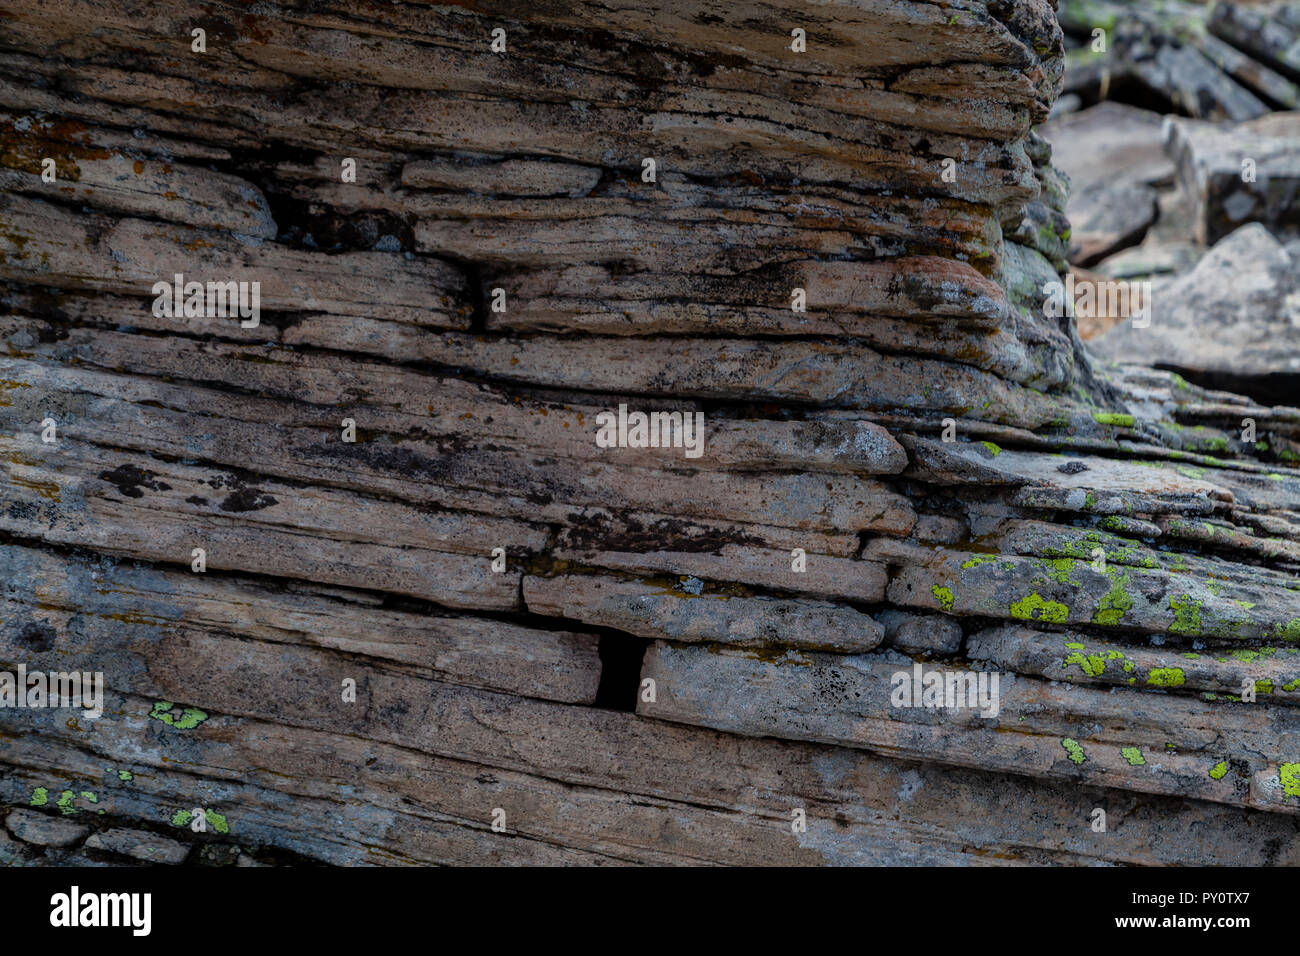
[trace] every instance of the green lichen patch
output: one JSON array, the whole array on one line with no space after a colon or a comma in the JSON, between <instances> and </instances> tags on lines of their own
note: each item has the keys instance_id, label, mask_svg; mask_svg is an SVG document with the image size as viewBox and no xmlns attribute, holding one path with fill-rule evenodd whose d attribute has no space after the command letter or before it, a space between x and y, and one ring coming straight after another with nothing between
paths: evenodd
<instances>
[{"instance_id":1,"label":"green lichen patch","mask_svg":"<svg viewBox=\"0 0 1300 956\"><path fill-rule=\"evenodd\" d=\"M1300 797L1300 763L1283 763L1279 769L1279 781L1286 795Z\"/></svg>"},{"instance_id":2,"label":"green lichen patch","mask_svg":"<svg viewBox=\"0 0 1300 956\"><path fill-rule=\"evenodd\" d=\"M1146 762L1139 748L1131 746L1121 748L1121 756L1132 766L1144 766Z\"/></svg>"},{"instance_id":3,"label":"green lichen patch","mask_svg":"<svg viewBox=\"0 0 1300 956\"><path fill-rule=\"evenodd\" d=\"M1130 573L1121 567L1107 566L1104 572L1111 582L1111 587L1100 600L1091 622L1103 626L1117 626L1127 612L1133 608L1134 600L1127 590L1130 584Z\"/></svg>"},{"instance_id":4,"label":"green lichen patch","mask_svg":"<svg viewBox=\"0 0 1300 956\"><path fill-rule=\"evenodd\" d=\"M1009 611L1012 617L1022 620L1037 620L1050 623L1063 623L1067 620L1069 611L1065 604L1044 599L1035 591L1028 596L1010 604Z\"/></svg>"},{"instance_id":5,"label":"green lichen patch","mask_svg":"<svg viewBox=\"0 0 1300 956\"><path fill-rule=\"evenodd\" d=\"M29 806L44 806L48 804L49 800L48 788L43 787L39 787L34 790L29 802Z\"/></svg>"},{"instance_id":6,"label":"green lichen patch","mask_svg":"<svg viewBox=\"0 0 1300 956\"><path fill-rule=\"evenodd\" d=\"M1213 779L1217 780L1221 779L1227 774L1228 766L1226 761L1221 761L1208 771L1209 776Z\"/></svg>"},{"instance_id":7,"label":"green lichen patch","mask_svg":"<svg viewBox=\"0 0 1300 956\"><path fill-rule=\"evenodd\" d=\"M1300 618L1293 618L1285 624L1279 624L1275 632L1274 636L1283 640L1290 642L1300 641Z\"/></svg>"},{"instance_id":8,"label":"green lichen patch","mask_svg":"<svg viewBox=\"0 0 1300 956\"><path fill-rule=\"evenodd\" d=\"M1175 596L1171 595L1168 599L1170 608L1174 613L1175 619L1169 628L1171 633L1187 635L1196 635L1202 633L1201 603L1195 600L1185 593Z\"/></svg>"},{"instance_id":9,"label":"green lichen patch","mask_svg":"<svg viewBox=\"0 0 1300 956\"><path fill-rule=\"evenodd\" d=\"M1170 667L1168 668L1154 668L1149 672L1146 682L1148 686L1167 688L1185 685L1185 674L1182 669Z\"/></svg>"},{"instance_id":10,"label":"green lichen patch","mask_svg":"<svg viewBox=\"0 0 1300 956\"><path fill-rule=\"evenodd\" d=\"M211 827L215 832L223 834L229 833L229 826L226 816L205 808L203 814L206 825ZM174 812L170 819L171 825L179 827L189 827L195 818L191 810L180 809Z\"/></svg>"},{"instance_id":11,"label":"green lichen patch","mask_svg":"<svg viewBox=\"0 0 1300 956\"><path fill-rule=\"evenodd\" d=\"M1077 741L1072 738L1063 738L1061 742L1062 746L1067 753L1069 758L1074 764L1079 765L1083 764L1087 759L1082 747Z\"/></svg>"},{"instance_id":12,"label":"green lichen patch","mask_svg":"<svg viewBox=\"0 0 1300 956\"><path fill-rule=\"evenodd\" d=\"M1078 588L1082 586L1077 580L1073 580L1070 576L1075 570L1077 566L1076 561L1066 558L1041 560L1037 563L1046 571L1047 577L1059 584L1068 584Z\"/></svg>"},{"instance_id":13,"label":"green lichen patch","mask_svg":"<svg viewBox=\"0 0 1300 956\"><path fill-rule=\"evenodd\" d=\"M1063 668L1067 668L1072 665L1078 665L1084 674L1090 677L1101 677L1105 670L1105 660L1102 656L1094 654L1088 655L1075 651L1068 655L1063 662Z\"/></svg>"},{"instance_id":14,"label":"green lichen patch","mask_svg":"<svg viewBox=\"0 0 1300 956\"><path fill-rule=\"evenodd\" d=\"M954 596L951 589L937 585L932 585L931 590L932 594L943 610L948 611L952 609L954 602Z\"/></svg>"},{"instance_id":15,"label":"green lichen patch","mask_svg":"<svg viewBox=\"0 0 1300 956\"><path fill-rule=\"evenodd\" d=\"M178 730L187 730L192 729L208 719L208 714L197 708L189 707L181 708L169 701L157 701L148 716Z\"/></svg>"},{"instance_id":16,"label":"green lichen patch","mask_svg":"<svg viewBox=\"0 0 1300 956\"><path fill-rule=\"evenodd\" d=\"M1092 417L1097 423L1108 426L1117 427L1132 427L1134 424L1134 418L1131 414L1098 412L1093 412Z\"/></svg>"}]
</instances>

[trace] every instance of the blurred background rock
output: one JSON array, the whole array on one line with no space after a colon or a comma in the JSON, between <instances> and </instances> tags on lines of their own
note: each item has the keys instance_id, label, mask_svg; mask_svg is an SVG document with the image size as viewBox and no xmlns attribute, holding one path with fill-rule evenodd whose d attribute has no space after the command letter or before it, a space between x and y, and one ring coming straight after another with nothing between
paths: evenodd
<instances>
[{"instance_id":1,"label":"blurred background rock","mask_svg":"<svg viewBox=\"0 0 1300 956\"><path fill-rule=\"evenodd\" d=\"M1053 146L1052 164L1070 180L1068 259L1077 279L1152 280L1153 315L1149 328L1134 328L1132 320L1113 315L1079 317L1080 334L1100 357L1170 368L1203 386L1239 391L1275 405L1300 403L1300 1L1059 0L1058 9L1068 51L1064 90L1040 135Z\"/></svg>"}]
</instances>

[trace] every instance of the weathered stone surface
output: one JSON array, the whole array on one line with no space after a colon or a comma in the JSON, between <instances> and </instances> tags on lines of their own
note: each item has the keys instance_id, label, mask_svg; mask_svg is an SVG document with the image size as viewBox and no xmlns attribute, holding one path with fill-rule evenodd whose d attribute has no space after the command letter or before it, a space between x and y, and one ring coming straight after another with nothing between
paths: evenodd
<instances>
[{"instance_id":1,"label":"weathered stone surface","mask_svg":"<svg viewBox=\"0 0 1300 956\"><path fill-rule=\"evenodd\" d=\"M5 821L6 827L12 835L24 842L40 846L57 847L66 847L78 843L89 831L88 827L47 813L19 808L11 811Z\"/></svg>"},{"instance_id":2,"label":"weathered stone surface","mask_svg":"<svg viewBox=\"0 0 1300 956\"><path fill-rule=\"evenodd\" d=\"M937 615L920 615L894 609L877 614L877 619L884 629L887 643L891 647L908 654L929 653L943 655L956 654L961 648L963 633L960 624L951 619Z\"/></svg>"},{"instance_id":3,"label":"weathered stone surface","mask_svg":"<svg viewBox=\"0 0 1300 956\"><path fill-rule=\"evenodd\" d=\"M1113 88L1134 84L1145 89L1148 99L1166 101L1179 114L1210 120L1243 120L1263 115L1271 108L1295 109L1300 101L1299 75L1278 61L1272 48L1279 40L1275 29L1267 42L1242 42L1246 21L1260 26L1269 19L1291 17L1298 8L1289 0L1261 5L1233 0L1210 4L1172 0L1151 3L1144 0L1060 0L1060 17L1070 39L1082 45L1069 53L1066 89L1104 100ZM1094 49L1098 29L1104 33L1105 50Z\"/></svg>"},{"instance_id":4,"label":"weathered stone surface","mask_svg":"<svg viewBox=\"0 0 1300 956\"><path fill-rule=\"evenodd\" d=\"M988 661L1015 672L1034 674L1056 680L1171 689L1178 688L1203 691L1206 700L1215 700L1219 694L1240 699L1244 687L1252 687L1259 696L1267 693L1269 702L1300 704L1300 647L1268 647L1258 650L1201 653L1154 646L1145 648L1120 645L1075 632L1048 634L1019 627L1001 627L979 632L971 637L966 648L972 660Z\"/></svg>"},{"instance_id":5,"label":"weathered stone surface","mask_svg":"<svg viewBox=\"0 0 1300 956\"><path fill-rule=\"evenodd\" d=\"M1300 232L1300 112L1274 113L1253 121L1224 128L1171 117L1165 127L1166 148L1178 163L1180 178L1197 203L1196 218L1197 239L1210 246L1248 222L1261 222L1274 234L1290 238Z\"/></svg>"},{"instance_id":6,"label":"weathered stone surface","mask_svg":"<svg viewBox=\"0 0 1300 956\"><path fill-rule=\"evenodd\" d=\"M1118 183L1102 183L1077 191L1071 201L1072 241L1076 250L1072 258L1081 265L1088 266L1121 249L1137 244L1157 216L1157 193L1141 183L1122 182Z\"/></svg>"},{"instance_id":7,"label":"weathered stone surface","mask_svg":"<svg viewBox=\"0 0 1300 956\"><path fill-rule=\"evenodd\" d=\"M595 700L600 672L597 638L593 634L543 630L469 616L391 611L311 584L275 589L195 574L61 559L42 551L10 544L0 555L0 566L7 583L0 593L0 605L4 610L0 642L18 652L29 642L24 636L40 632L55 647L66 647L64 635L74 629L83 648L101 647L122 662L148 667L156 644L200 648L210 641L214 647L232 638L268 644L325 648L343 655L361 655L389 666L433 676L446 682L509 692L531 697L589 704ZM17 584L31 579L42 581L39 597Z\"/></svg>"},{"instance_id":8,"label":"weathered stone surface","mask_svg":"<svg viewBox=\"0 0 1300 956\"><path fill-rule=\"evenodd\" d=\"M1191 272L1166 284L1154 298L1149 328L1136 328L1130 319L1091 344L1098 354L1119 361L1157 363L1198 376L1200 381L1250 392L1275 401L1295 403L1300 375L1300 268L1283 245L1260 224L1245 225L1219 242Z\"/></svg>"},{"instance_id":9,"label":"weathered stone surface","mask_svg":"<svg viewBox=\"0 0 1300 956\"><path fill-rule=\"evenodd\" d=\"M1300 411L1209 391L1168 372L1095 362L1071 319L1042 308L1087 223L1069 189L1163 187L1172 174L1148 116L1105 106L1038 133L1063 85L1064 37L1047 0L996 2L687 3L647 14L631 0L544 6L497 0L466 7L286 1L269 5L0 1L0 667L102 669L105 714L94 722L54 710L0 710L0 805L95 833L81 846L0 845L19 862L363 865L1296 864L1294 653L1300 629ZM1289 82L1221 45L1135 41L1122 75L1173 84L1198 116L1252 115ZM892 674L914 668L999 675L997 717L893 706ZM261 321L154 314L152 284L173 276L261 282ZM610 445L604 420L622 407L666 423L651 441ZM1121 211L1158 214L1147 240L1192 220L1173 189ZM1095 806L1107 807L1114 840L1078 825ZM203 15L209 51L190 55L189 26ZM668 426L701 416L698 447ZM808 832L791 834L790 808L807 809ZM508 54L489 49L494 26L508 30ZM46 150L56 159L56 183L39 177ZM809 47L790 49L795 13Z\"/></svg>"},{"instance_id":10,"label":"weathered stone surface","mask_svg":"<svg viewBox=\"0 0 1300 956\"><path fill-rule=\"evenodd\" d=\"M711 654L700 649L657 643L648 650L644 673L657 681L657 701L638 703L639 713L740 734L833 742L901 755L923 752L960 766L1025 772L1080 781L1087 780L1144 792L1169 793L1293 813L1300 812L1300 800L1279 781L1295 754L1287 738L1300 724L1300 716L1288 710L1272 712L1269 729L1256 728L1248 710L1213 709L1212 703L1156 694L1119 696L1089 687L1062 687L1021 675L1004 675L997 700L998 712L990 716L973 707L891 707L893 689L912 680L913 658L891 652L838 656L789 652L784 659L764 661L727 649ZM1218 778L1208 772L1227 758L1242 766L1240 774ZM1243 749L1228 753L1221 742L1228 733Z\"/></svg>"},{"instance_id":11,"label":"weathered stone surface","mask_svg":"<svg viewBox=\"0 0 1300 956\"><path fill-rule=\"evenodd\" d=\"M152 832L125 828L114 828L91 835L85 842L85 848L123 855L149 863L166 864L178 864L184 862L191 849L184 844Z\"/></svg>"},{"instance_id":12,"label":"weathered stone surface","mask_svg":"<svg viewBox=\"0 0 1300 956\"><path fill-rule=\"evenodd\" d=\"M720 643L744 647L806 647L848 653L870 650L880 643L884 631L872 618L836 604L783 600L704 591L704 582L690 576L677 582L625 581L605 577L570 575L553 578L527 578L522 592L529 611L623 630L643 638Z\"/></svg>"},{"instance_id":13,"label":"weathered stone surface","mask_svg":"<svg viewBox=\"0 0 1300 956\"><path fill-rule=\"evenodd\" d=\"M1261 62L1300 82L1300 6L1292 0L1282 0L1271 4L1254 5L1241 3L1227 3L1215 4L1210 11L1209 28L1217 36L1227 41L1237 48L1248 52Z\"/></svg>"},{"instance_id":14,"label":"weathered stone surface","mask_svg":"<svg viewBox=\"0 0 1300 956\"><path fill-rule=\"evenodd\" d=\"M1163 149L1163 118L1158 114L1119 103L1107 101L1067 117L1044 124L1038 131L1052 146L1052 164L1069 176L1072 204L1079 190L1119 181L1156 186L1172 181L1176 170ZM1073 205L1066 207L1073 223Z\"/></svg>"}]
</instances>

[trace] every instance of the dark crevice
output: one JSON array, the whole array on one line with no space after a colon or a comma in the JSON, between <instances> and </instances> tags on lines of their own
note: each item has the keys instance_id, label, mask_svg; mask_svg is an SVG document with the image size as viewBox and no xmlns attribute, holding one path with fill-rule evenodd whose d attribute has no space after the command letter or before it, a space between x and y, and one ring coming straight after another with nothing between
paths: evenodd
<instances>
[{"instance_id":1,"label":"dark crevice","mask_svg":"<svg viewBox=\"0 0 1300 956\"><path fill-rule=\"evenodd\" d=\"M1269 407L1276 406L1300 407L1300 373L1274 372L1256 374L1242 373L1220 370L1202 370L1161 363L1156 363L1156 368L1177 373L1194 385L1213 391L1222 391L1246 396Z\"/></svg>"},{"instance_id":2,"label":"dark crevice","mask_svg":"<svg viewBox=\"0 0 1300 956\"><path fill-rule=\"evenodd\" d=\"M601 664L601 675L595 701L595 707L634 713L639 698L642 661L650 641L620 632L609 632L600 636L599 653Z\"/></svg>"}]
</instances>

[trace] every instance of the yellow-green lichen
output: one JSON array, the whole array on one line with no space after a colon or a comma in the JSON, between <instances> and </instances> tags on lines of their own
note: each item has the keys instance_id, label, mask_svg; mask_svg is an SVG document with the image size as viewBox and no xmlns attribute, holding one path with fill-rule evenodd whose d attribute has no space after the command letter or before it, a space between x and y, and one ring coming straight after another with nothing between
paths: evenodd
<instances>
[{"instance_id":1,"label":"yellow-green lichen","mask_svg":"<svg viewBox=\"0 0 1300 956\"><path fill-rule=\"evenodd\" d=\"M1092 623L1104 626L1116 626L1134 605L1134 600L1127 591L1130 581L1130 573L1122 568L1111 565L1106 567L1104 572L1111 582L1111 587L1098 603L1096 611L1093 616Z\"/></svg>"},{"instance_id":2,"label":"yellow-green lichen","mask_svg":"<svg viewBox=\"0 0 1300 956\"><path fill-rule=\"evenodd\" d=\"M1067 620L1069 612L1068 607L1062 603L1043 599L1039 593L1035 592L1011 604L1009 610L1012 617L1022 620L1037 620L1050 623L1063 623Z\"/></svg>"},{"instance_id":3,"label":"yellow-green lichen","mask_svg":"<svg viewBox=\"0 0 1300 956\"><path fill-rule=\"evenodd\" d=\"M1038 562L1040 567L1044 568L1049 578L1054 581L1061 584L1068 584L1078 587L1082 585L1077 580L1073 580L1069 577L1076 569L1077 563L1065 557L1060 559L1042 560Z\"/></svg>"},{"instance_id":4,"label":"yellow-green lichen","mask_svg":"<svg viewBox=\"0 0 1300 956\"><path fill-rule=\"evenodd\" d=\"M1279 624L1275 632L1274 636L1287 641L1300 641L1300 618L1294 618L1289 620L1286 624Z\"/></svg>"},{"instance_id":5,"label":"yellow-green lichen","mask_svg":"<svg viewBox=\"0 0 1300 956\"><path fill-rule=\"evenodd\" d=\"M1285 794L1289 796L1300 796L1300 763L1285 763L1280 765L1279 774L1279 781Z\"/></svg>"},{"instance_id":6,"label":"yellow-green lichen","mask_svg":"<svg viewBox=\"0 0 1300 956\"><path fill-rule=\"evenodd\" d=\"M1154 668L1148 674L1146 684L1150 686L1165 688L1182 686L1185 682L1185 675L1183 669L1170 667L1168 668Z\"/></svg>"},{"instance_id":7,"label":"yellow-green lichen","mask_svg":"<svg viewBox=\"0 0 1300 956\"><path fill-rule=\"evenodd\" d=\"M1226 761L1221 761L1208 771L1210 777L1216 780L1222 779L1227 774L1228 766Z\"/></svg>"},{"instance_id":8,"label":"yellow-green lichen","mask_svg":"<svg viewBox=\"0 0 1300 956\"><path fill-rule=\"evenodd\" d=\"M1177 634L1193 635L1201 633L1202 626L1201 615L1201 604L1186 594L1175 596L1170 596L1168 600L1170 609L1174 611L1175 619L1169 628L1170 632Z\"/></svg>"},{"instance_id":9,"label":"yellow-green lichen","mask_svg":"<svg viewBox=\"0 0 1300 956\"><path fill-rule=\"evenodd\" d=\"M1077 651L1068 655L1063 662L1063 668L1067 668L1071 665L1078 665L1085 675L1092 677L1100 677L1105 671L1105 661L1100 655L1085 655Z\"/></svg>"},{"instance_id":10,"label":"yellow-green lichen","mask_svg":"<svg viewBox=\"0 0 1300 956\"><path fill-rule=\"evenodd\" d=\"M1071 761L1077 765L1080 765L1086 761L1086 756L1082 747L1076 740L1067 737L1062 739L1061 744L1066 751Z\"/></svg>"},{"instance_id":11,"label":"yellow-green lichen","mask_svg":"<svg viewBox=\"0 0 1300 956\"><path fill-rule=\"evenodd\" d=\"M1099 424L1116 427L1132 427L1134 423L1134 418L1131 414L1115 413L1093 412L1092 417Z\"/></svg>"},{"instance_id":12,"label":"yellow-green lichen","mask_svg":"<svg viewBox=\"0 0 1300 956\"><path fill-rule=\"evenodd\" d=\"M1131 746L1121 748L1121 756L1132 766L1144 766L1146 762L1139 748Z\"/></svg>"},{"instance_id":13,"label":"yellow-green lichen","mask_svg":"<svg viewBox=\"0 0 1300 956\"><path fill-rule=\"evenodd\" d=\"M180 714L174 713L178 706L169 701L157 701L148 716L178 730L187 730L192 729L208 719L208 715L203 711L197 708L189 707L183 708Z\"/></svg>"},{"instance_id":14,"label":"yellow-green lichen","mask_svg":"<svg viewBox=\"0 0 1300 956\"><path fill-rule=\"evenodd\" d=\"M937 585L932 585L931 590L932 594L943 610L948 611L952 609L954 602L954 596L951 589Z\"/></svg>"}]
</instances>

